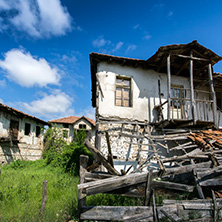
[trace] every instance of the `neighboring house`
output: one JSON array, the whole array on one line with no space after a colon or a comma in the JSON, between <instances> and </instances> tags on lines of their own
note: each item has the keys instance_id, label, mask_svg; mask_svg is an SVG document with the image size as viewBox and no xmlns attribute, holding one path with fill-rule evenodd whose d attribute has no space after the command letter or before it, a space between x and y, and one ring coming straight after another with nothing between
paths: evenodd
<instances>
[{"instance_id":1,"label":"neighboring house","mask_svg":"<svg viewBox=\"0 0 222 222\"><path fill-rule=\"evenodd\" d=\"M96 143L96 147L107 155L107 149L104 131L108 131L113 139L111 143L114 159L126 161L145 159L147 155L138 155L138 145L136 149L133 145L138 143L139 139L124 137L124 133L128 131L147 134L160 134L170 129L191 128L200 128L214 126L222 128L222 118L220 109L222 108L222 75L218 73L213 73L213 66L222 58L195 41L188 44L170 45L161 47L153 56L146 60L126 58L96 53L90 53L92 88L92 104L96 109L96 120L97 126ZM144 140L139 142L149 144L149 140Z\"/></svg>"},{"instance_id":2,"label":"neighboring house","mask_svg":"<svg viewBox=\"0 0 222 222\"><path fill-rule=\"evenodd\" d=\"M68 117L66 117L53 120L49 121L49 122L52 126L56 124L56 126L61 127L63 131L63 136L67 141L68 142L72 142L74 139L74 131L77 130L82 130L86 131L87 136L90 140L94 138L95 136L95 121L89 118L82 116L83 117L70 116Z\"/></svg>"},{"instance_id":3,"label":"neighboring house","mask_svg":"<svg viewBox=\"0 0 222 222\"><path fill-rule=\"evenodd\" d=\"M48 123L42 120L13 108L0 103L0 159L1 163L8 162L15 159L32 160L40 159L41 157L43 146L43 131L44 125L48 125Z\"/></svg>"}]
</instances>

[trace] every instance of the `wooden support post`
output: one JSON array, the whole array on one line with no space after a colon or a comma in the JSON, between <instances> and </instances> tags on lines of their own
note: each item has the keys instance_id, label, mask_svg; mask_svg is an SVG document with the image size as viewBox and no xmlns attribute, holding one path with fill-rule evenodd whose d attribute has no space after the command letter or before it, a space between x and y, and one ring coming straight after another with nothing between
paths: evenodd
<instances>
[{"instance_id":1,"label":"wooden support post","mask_svg":"<svg viewBox=\"0 0 222 222\"><path fill-rule=\"evenodd\" d=\"M150 204L151 190L152 176L153 170L152 167L149 171L149 173L147 175L147 179L145 193L145 201L144 205L147 206Z\"/></svg>"},{"instance_id":2,"label":"wooden support post","mask_svg":"<svg viewBox=\"0 0 222 222\"><path fill-rule=\"evenodd\" d=\"M155 190L153 190L152 198L153 202L153 221L155 222L160 221L158 219L158 215L156 205L155 194Z\"/></svg>"},{"instance_id":3,"label":"wooden support post","mask_svg":"<svg viewBox=\"0 0 222 222\"><path fill-rule=\"evenodd\" d=\"M167 116L169 122L170 120L170 104L171 88L171 77L170 62L170 55L168 55L167 60L167 97L168 101Z\"/></svg>"},{"instance_id":4,"label":"wooden support post","mask_svg":"<svg viewBox=\"0 0 222 222\"><path fill-rule=\"evenodd\" d=\"M79 184L81 184L85 182L85 174L88 162L89 157L84 155L81 155L80 157L80 161L79 178ZM78 214L79 220L80 222L80 217L82 210L82 209L86 204L86 194L83 193L83 189L79 189L78 194Z\"/></svg>"},{"instance_id":5,"label":"wooden support post","mask_svg":"<svg viewBox=\"0 0 222 222\"><path fill-rule=\"evenodd\" d=\"M107 144L108 150L108 161L113 168L114 166L113 159L112 150L111 152L110 138L108 132L107 131L105 132Z\"/></svg>"},{"instance_id":6,"label":"wooden support post","mask_svg":"<svg viewBox=\"0 0 222 222\"><path fill-rule=\"evenodd\" d=\"M213 103L213 120L215 125L217 126L217 110L216 97L214 88L213 79L212 72L212 68L211 64L208 65L209 81L210 87Z\"/></svg>"},{"instance_id":7,"label":"wooden support post","mask_svg":"<svg viewBox=\"0 0 222 222\"><path fill-rule=\"evenodd\" d=\"M191 57L190 62L190 86L191 96L190 94L191 100L192 113L193 123L195 126L196 122L196 106L194 97L194 93L193 78L193 63L192 56L192 52L191 50L190 57Z\"/></svg>"},{"instance_id":8,"label":"wooden support post","mask_svg":"<svg viewBox=\"0 0 222 222\"><path fill-rule=\"evenodd\" d=\"M213 190L211 190L212 192L212 198L214 207L213 210L213 221L216 222L218 221L218 207L216 199L215 194Z\"/></svg>"},{"instance_id":9,"label":"wooden support post","mask_svg":"<svg viewBox=\"0 0 222 222\"><path fill-rule=\"evenodd\" d=\"M47 180L44 180L43 183L42 198L41 210L40 215L40 221L44 220L43 219L45 208L46 203L47 199Z\"/></svg>"},{"instance_id":10,"label":"wooden support post","mask_svg":"<svg viewBox=\"0 0 222 222\"><path fill-rule=\"evenodd\" d=\"M203 193L203 191L199 183L199 179L198 181L196 170L194 168L193 173L196 186L196 188L198 192L200 199L205 199L205 197Z\"/></svg>"},{"instance_id":11,"label":"wooden support post","mask_svg":"<svg viewBox=\"0 0 222 222\"><path fill-rule=\"evenodd\" d=\"M95 149L87 139L84 142L84 144L89 151L91 152L95 159L96 159L103 164L106 169L107 169L109 173L115 175L119 175L119 173L115 168L110 165L110 164L99 150Z\"/></svg>"}]
</instances>

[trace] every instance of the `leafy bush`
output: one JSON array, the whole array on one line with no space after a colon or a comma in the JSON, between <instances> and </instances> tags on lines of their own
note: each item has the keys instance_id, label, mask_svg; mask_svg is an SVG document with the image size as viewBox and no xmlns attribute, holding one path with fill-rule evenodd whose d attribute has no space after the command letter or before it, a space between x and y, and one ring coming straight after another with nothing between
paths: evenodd
<instances>
[{"instance_id":1,"label":"leafy bush","mask_svg":"<svg viewBox=\"0 0 222 222\"><path fill-rule=\"evenodd\" d=\"M65 172L69 172L73 174L74 175L78 175L79 169L79 163L80 155L88 155L89 157L89 164L91 164L93 160L93 156L92 155L83 144L86 137L86 135L85 131L75 131L74 136L74 141L69 144L64 140L63 135L62 129L57 127L52 127L54 128L49 128L46 132L44 138L44 146L43 157L46 161L47 164L51 164L54 166L58 167L62 167L65 171Z\"/></svg>"}]
</instances>

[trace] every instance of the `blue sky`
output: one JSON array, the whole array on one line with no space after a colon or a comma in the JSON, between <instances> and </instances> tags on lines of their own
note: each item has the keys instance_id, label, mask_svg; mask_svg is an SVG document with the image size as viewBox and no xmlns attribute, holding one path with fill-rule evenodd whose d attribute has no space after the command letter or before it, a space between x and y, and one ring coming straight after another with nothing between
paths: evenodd
<instances>
[{"instance_id":1,"label":"blue sky","mask_svg":"<svg viewBox=\"0 0 222 222\"><path fill-rule=\"evenodd\" d=\"M91 105L91 86L89 56L89 52L97 52L133 58L147 59L155 53L161 45L187 43L195 39L201 44L222 56L222 1L210 0L163 1L155 0L115 0L111 1L101 0L78 0L0 0L0 102L45 120L49 120L70 115L94 117L94 110ZM214 66L214 71L222 73L222 61Z\"/></svg>"}]
</instances>

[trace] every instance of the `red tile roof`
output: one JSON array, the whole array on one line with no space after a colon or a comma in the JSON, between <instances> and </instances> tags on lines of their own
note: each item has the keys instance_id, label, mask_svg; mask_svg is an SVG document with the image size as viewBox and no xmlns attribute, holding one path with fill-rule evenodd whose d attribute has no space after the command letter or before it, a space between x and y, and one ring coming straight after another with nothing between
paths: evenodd
<instances>
[{"instance_id":1,"label":"red tile roof","mask_svg":"<svg viewBox=\"0 0 222 222\"><path fill-rule=\"evenodd\" d=\"M2 110L6 112L9 112L17 116L26 117L30 118L45 125L47 125L49 124L45 121L38 118L25 113L14 108L8 106L4 104L0 103L0 110Z\"/></svg>"},{"instance_id":2,"label":"red tile roof","mask_svg":"<svg viewBox=\"0 0 222 222\"><path fill-rule=\"evenodd\" d=\"M72 116L68 116L70 117L66 117L53 120L50 120L49 123L62 123L73 124L79 120L83 118L87 120L93 125L94 125L94 127L96 122L93 120L89 118L84 116L80 117Z\"/></svg>"}]
</instances>

